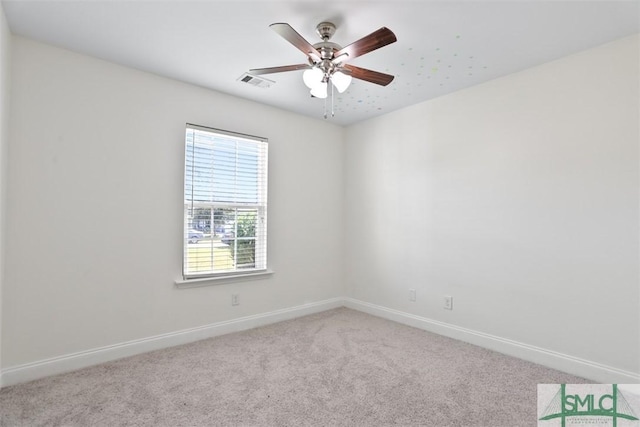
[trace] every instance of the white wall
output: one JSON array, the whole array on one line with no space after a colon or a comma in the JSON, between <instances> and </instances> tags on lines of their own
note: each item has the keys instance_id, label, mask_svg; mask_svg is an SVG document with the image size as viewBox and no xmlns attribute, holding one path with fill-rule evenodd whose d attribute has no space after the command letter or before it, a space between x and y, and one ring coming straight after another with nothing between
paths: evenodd
<instances>
[{"instance_id":1,"label":"white wall","mask_svg":"<svg viewBox=\"0 0 640 427\"><path fill-rule=\"evenodd\" d=\"M640 375L639 210L638 124L639 114L638 37L631 37L349 127L346 132L345 190L347 243L346 287L351 298L538 347ZM442 310L443 295L454 296L454 311ZM417 289L417 302L409 302L409 288Z\"/></svg>"},{"instance_id":2,"label":"white wall","mask_svg":"<svg viewBox=\"0 0 640 427\"><path fill-rule=\"evenodd\" d=\"M2 364L4 368L132 340L342 296L342 199L343 129L337 126L116 65L17 37L13 45L11 125L8 207L7 264L3 311ZM184 125L188 122L266 137L270 139L269 168L269 265L276 273L268 279L189 289L176 289L173 281L181 276ZM239 293L241 305L231 307L231 293Z\"/></svg>"},{"instance_id":3,"label":"white wall","mask_svg":"<svg viewBox=\"0 0 640 427\"><path fill-rule=\"evenodd\" d=\"M2 365L2 312L3 288L5 273L5 244L6 202L8 152L9 103L10 95L9 91L10 79L10 51L11 35L6 20L2 6L0 6L0 368ZM1 376L0 378L0 388L2 385Z\"/></svg>"},{"instance_id":4,"label":"white wall","mask_svg":"<svg viewBox=\"0 0 640 427\"><path fill-rule=\"evenodd\" d=\"M347 295L356 299L640 374L640 315L638 227L638 38L629 38L343 129L319 121L119 66L13 36L11 66L10 186L2 204L9 228L0 243L7 260L1 299L1 365L3 369L160 334ZM269 249L270 265L277 273L268 279L178 290L172 282L180 276L181 258L183 134L186 121L270 138ZM0 31L0 83L8 76L7 31ZM447 294L455 297L453 312L441 309L441 297ZM230 307L230 293L240 293L241 306ZM0 135L4 135L8 114L2 109ZM417 302L408 302L408 288L417 289ZM2 161L6 162L6 138L1 137ZM8 87L0 86L4 104Z\"/></svg>"}]
</instances>

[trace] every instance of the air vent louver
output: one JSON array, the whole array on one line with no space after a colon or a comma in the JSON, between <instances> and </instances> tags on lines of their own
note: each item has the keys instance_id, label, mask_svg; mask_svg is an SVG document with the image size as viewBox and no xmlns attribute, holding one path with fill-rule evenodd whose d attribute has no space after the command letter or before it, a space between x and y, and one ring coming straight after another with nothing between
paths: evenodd
<instances>
[{"instance_id":1,"label":"air vent louver","mask_svg":"<svg viewBox=\"0 0 640 427\"><path fill-rule=\"evenodd\" d=\"M239 77L238 81L257 87L264 88L268 88L276 82L246 73L245 73Z\"/></svg>"}]
</instances>

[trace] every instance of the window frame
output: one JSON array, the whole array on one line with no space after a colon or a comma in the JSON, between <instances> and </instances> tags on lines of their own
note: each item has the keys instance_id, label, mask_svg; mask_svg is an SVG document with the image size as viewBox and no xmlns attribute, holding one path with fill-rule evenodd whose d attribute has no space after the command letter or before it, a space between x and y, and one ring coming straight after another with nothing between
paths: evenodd
<instances>
[{"instance_id":1,"label":"window frame","mask_svg":"<svg viewBox=\"0 0 640 427\"><path fill-rule=\"evenodd\" d=\"M183 224L183 233L182 280L177 280L175 284L189 284L242 277L259 276L273 273L267 267L267 221L268 199L268 142L267 138L193 124L186 122L184 139ZM211 193L211 201L194 200L194 192L196 148L195 132L189 143L189 131L209 133L215 137L230 138L236 142L255 144L257 159L255 183L256 189L256 202L228 201L218 201L214 200L219 193L226 191L214 188L214 178L206 191ZM194 209L211 209L211 217L210 230L212 238L215 233L214 210L232 210L234 214L233 227L233 243L232 256L233 268L215 271L213 253L213 239L211 246L212 253L211 269L200 272L189 270L189 248ZM244 211L255 211L256 215L254 236L244 240L255 240L253 268L239 268L236 262L240 253L237 246L239 240L244 239L238 236L238 213ZM211 148L212 164L210 169L212 178L217 168L213 165L215 143L211 142ZM243 194L236 186L231 198L242 198ZM239 173L237 169L232 176L234 181L223 185L235 185ZM238 144L234 147L236 159L238 156ZM189 178L189 160L191 160L191 174ZM192 189L189 197L188 189ZM189 145L193 145L190 152Z\"/></svg>"}]
</instances>

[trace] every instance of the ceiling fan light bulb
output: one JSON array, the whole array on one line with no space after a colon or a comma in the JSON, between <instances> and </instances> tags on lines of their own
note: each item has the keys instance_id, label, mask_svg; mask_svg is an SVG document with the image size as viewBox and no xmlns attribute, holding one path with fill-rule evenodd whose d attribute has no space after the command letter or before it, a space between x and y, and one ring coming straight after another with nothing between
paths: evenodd
<instances>
[{"instance_id":1,"label":"ceiling fan light bulb","mask_svg":"<svg viewBox=\"0 0 640 427\"><path fill-rule=\"evenodd\" d=\"M324 73L318 68L315 67L310 69L305 70L303 74L303 80L305 84L308 88L313 89L322 82L323 76L324 78Z\"/></svg>"},{"instance_id":2,"label":"ceiling fan light bulb","mask_svg":"<svg viewBox=\"0 0 640 427\"><path fill-rule=\"evenodd\" d=\"M316 87L312 88L310 92L312 96L313 96L317 98L327 98L327 84L328 83L324 82L319 83Z\"/></svg>"},{"instance_id":3,"label":"ceiling fan light bulb","mask_svg":"<svg viewBox=\"0 0 640 427\"><path fill-rule=\"evenodd\" d=\"M331 81L338 91L339 93L343 93L349 86L352 80L352 76L344 73L340 71L336 71L331 77Z\"/></svg>"}]
</instances>

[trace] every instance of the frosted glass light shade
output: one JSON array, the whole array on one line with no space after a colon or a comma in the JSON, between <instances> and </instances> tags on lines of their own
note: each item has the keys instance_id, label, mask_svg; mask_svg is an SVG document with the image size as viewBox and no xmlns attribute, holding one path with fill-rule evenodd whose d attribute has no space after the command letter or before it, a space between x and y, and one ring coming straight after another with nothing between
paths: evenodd
<instances>
[{"instance_id":1,"label":"frosted glass light shade","mask_svg":"<svg viewBox=\"0 0 640 427\"><path fill-rule=\"evenodd\" d=\"M318 68L313 68L305 70L303 74L303 80L305 84L308 88L313 89L323 81L324 73Z\"/></svg>"},{"instance_id":2,"label":"frosted glass light shade","mask_svg":"<svg viewBox=\"0 0 640 427\"><path fill-rule=\"evenodd\" d=\"M352 80L351 76L340 71L336 71L331 77L331 81L338 91L339 93L343 93L349 86Z\"/></svg>"},{"instance_id":3,"label":"frosted glass light shade","mask_svg":"<svg viewBox=\"0 0 640 427\"><path fill-rule=\"evenodd\" d=\"M325 82L320 82L320 84L318 84L313 88L310 90L311 95L317 98L327 98L327 83Z\"/></svg>"}]
</instances>

